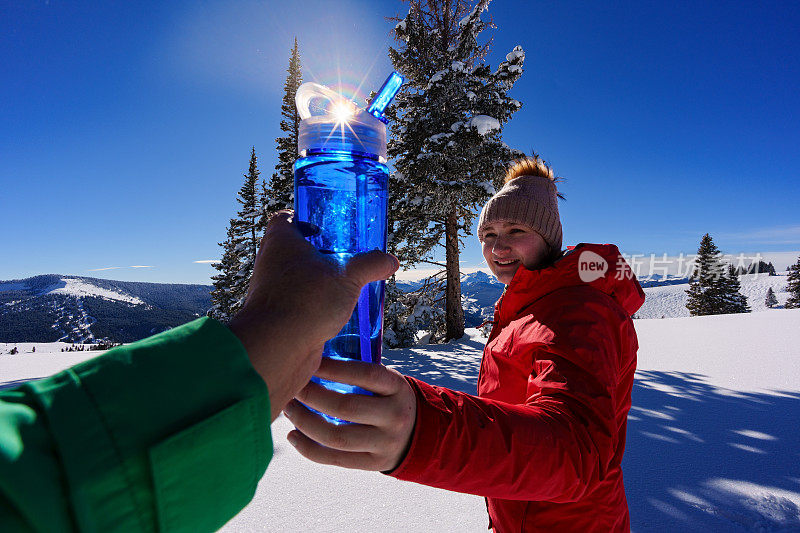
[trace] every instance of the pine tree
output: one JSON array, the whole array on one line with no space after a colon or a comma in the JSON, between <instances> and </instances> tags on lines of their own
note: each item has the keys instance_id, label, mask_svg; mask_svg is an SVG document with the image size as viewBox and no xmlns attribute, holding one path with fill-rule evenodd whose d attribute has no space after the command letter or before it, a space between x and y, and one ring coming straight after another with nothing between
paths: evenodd
<instances>
[{"instance_id":1,"label":"pine tree","mask_svg":"<svg viewBox=\"0 0 800 533\"><path fill-rule=\"evenodd\" d=\"M501 139L502 127L522 105L506 95L520 77L525 56L521 47L516 46L494 72L484 60L491 43L479 45L479 35L489 24L480 19L491 0L481 0L471 8L467 0L409 0L410 11L393 29L400 46L389 50L391 60L396 70L405 76L406 82L393 107L387 114L392 128L388 149L396 170L390 182L390 249L406 266L429 261L434 249L444 244L446 277L445 300L446 328L443 336L445 340L463 337L464 321L460 285L459 256L462 245L459 237L469 233L477 210L495 191L509 161L521 155L505 146Z\"/></svg>"},{"instance_id":2,"label":"pine tree","mask_svg":"<svg viewBox=\"0 0 800 533\"><path fill-rule=\"evenodd\" d=\"M214 288L212 292L212 315L222 320L230 319L243 305L252 273L259 242L259 234L257 230L260 214L257 201L257 192L260 172L257 167L257 158L254 147L252 147L248 173L244 175L244 182L237 196L237 202L242 205L235 218L230 220L226 241L219 243L223 248L223 256L221 262L213 266L222 273L212 277Z\"/></svg>"},{"instance_id":3,"label":"pine tree","mask_svg":"<svg viewBox=\"0 0 800 533\"><path fill-rule=\"evenodd\" d=\"M736 271L738 275L755 274L766 273L770 276L775 276L776 274L774 267L771 262L769 263L759 260L756 264L756 262L751 263L746 269L744 266L737 267Z\"/></svg>"},{"instance_id":4,"label":"pine tree","mask_svg":"<svg viewBox=\"0 0 800 533\"><path fill-rule=\"evenodd\" d=\"M777 275L773 264L770 261L767 265L767 271L769 276L775 276Z\"/></svg>"},{"instance_id":5,"label":"pine tree","mask_svg":"<svg viewBox=\"0 0 800 533\"><path fill-rule=\"evenodd\" d=\"M723 276L720 284L721 290L721 297L723 301L723 307L720 312L727 314L730 313L749 313L750 309L748 304L747 297L741 294L741 286L735 269L732 265L728 265L727 276Z\"/></svg>"},{"instance_id":6,"label":"pine tree","mask_svg":"<svg viewBox=\"0 0 800 533\"><path fill-rule=\"evenodd\" d=\"M725 313L726 304L723 298L724 291L722 287L725 282L725 271L720 252L714 243L709 234L705 234L701 240L694 266L689 283L687 307L692 316L699 316Z\"/></svg>"},{"instance_id":7,"label":"pine tree","mask_svg":"<svg viewBox=\"0 0 800 533\"><path fill-rule=\"evenodd\" d=\"M789 267L789 274L787 278L787 290L790 295L786 303L785 308L800 308L800 256L796 263Z\"/></svg>"},{"instance_id":8,"label":"pine tree","mask_svg":"<svg viewBox=\"0 0 800 533\"><path fill-rule=\"evenodd\" d=\"M765 305L769 308L771 308L778 304L778 302L772 287L769 287L766 296L765 301Z\"/></svg>"},{"instance_id":9,"label":"pine tree","mask_svg":"<svg viewBox=\"0 0 800 533\"><path fill-rule=\"evenodd\" d=\"M295 95L302 82L302 74L298 44L295 38L288 65L281 110L282 119L280 123L280 130L286 134L276 139L278 162L269 184L264 179L261 192L261 203L263 215L258 228L262 230L271 215L281 209L292 208L294 197L294 188L293 165L297 157L297 152L300 118L295 103Z\"/></svg>"},{"instance_id":10,"label":"pine tree","mask_svg":"<svg viewBox=\"0 0 800 533\"><path fill-rule=\"evenodd\" d=\"M208 314L220 321L226 322L232 318L234 300L232 291L234 276L239 270L238 256L234 250L235 219L230 219L226 240L218 245L224 248L221 261L212 265L221 273L211 277L214 288L211 292L212 307Z\"/></svg>"},{"instance_id":11,"label":"pine tree","mask_svg":"<svg viewBox=\"0 0 800 533\"><path fill-rule=\"evenodd\" d=\"M261 213L259 212L257 200L257 192L260 172L257 167L257 158L254 147L252 147L248 173L244 175L244 182L237 196L237 202L242 205L237 214L236 222L233 226L234 230L234 252L238 255L239 269L235 274L233 279L232 294L234 301L232 308L233 313L238 311L244 303L253 269L259 242L259 234L257 227Z\"/></svg>"}]
</instances>

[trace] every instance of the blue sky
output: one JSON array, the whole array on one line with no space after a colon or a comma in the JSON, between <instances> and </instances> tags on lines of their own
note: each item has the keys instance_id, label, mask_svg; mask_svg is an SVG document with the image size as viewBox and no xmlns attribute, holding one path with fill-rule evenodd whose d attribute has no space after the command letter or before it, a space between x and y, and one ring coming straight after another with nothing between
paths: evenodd
<instances>
[{"instance_id":1,"label":"blue sky","mask_svg":"<svg viewBox=\"0 0 800 533\"><path fill-rule=\"evenodd\" d=\"M218 259L228 220L236 212L235 196L247 167L250 147L255 145L263 174L271 174L288 53L295 35L299 39L305 78L365 94L380 84L391 69L386 53L392 23L383 17L405 14L406 4L390 0L300 1L288 2L24 2L0 4L0 54L3 76L0 91L0 280L46 273L74 274L126 280L206 283L215 271L201 260ZM560 205L566 242L613 242L627 253L693 253L705 231L729 254L800 251L799 179L800 147L800 7L791 3L631 2L614 4L493 0L489 12L497 27L488 62L493 66L518 43L526 50L525 72L511 94L525 105L505 128L504 139L512 147L540 152L567 181L561 187L568 200ZM468 236L462 258L465 267L479 266L481 259L476 239Z\"/></svg>"}]
</instances>

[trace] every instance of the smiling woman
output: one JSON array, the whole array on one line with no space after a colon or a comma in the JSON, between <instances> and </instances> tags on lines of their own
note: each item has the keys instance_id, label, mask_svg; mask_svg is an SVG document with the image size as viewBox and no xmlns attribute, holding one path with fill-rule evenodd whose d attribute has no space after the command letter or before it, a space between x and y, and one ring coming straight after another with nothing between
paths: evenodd
<instances>
[{"instance_id":1,"label":"smiling woman","mask_svg":"<svg viewBox=\"0 0 800 533\"><path fill-rule=\"evenodd\" d=\"M349 426L332 426L294 401L287 406L286 414L297 429L288 435L291 445L316 462L385 472L399 479L486 497L491 524L497 531L531 531L536 530L624 532L631 529L621 469L638 345L631 315L643 304L644 293L615 245L580 245L562 255L562 232L557 203L559 197L552 171L536 157L521 161L509 170L505 186L483 207L477 230L489 268L507 288L496 304L492 330L482 356L477 397L423 382L377 365L325 361L316 372L320 378L364 387L377 395L346 398L310 383L297 398L316 410L357 423ZM580 276L580 265L586 254L614 267L587 281Z\"/></svg>"},{"instance_id":2,"label":"smiling woman","mask_svg":"<svg viewBox=\"0 0 800 533\"><path fill-rule=\"evenodd\" d=\"M540 268L559 257L562 243L562 231L557 202L557 198L563 198L556 189L556 180L551 169L535 155L519 161L511 167L506 176L506 184L484 207L480 215L477 234L482 245L482 252L488 266L502 283L508 284L521 264L530 269Z\"/></svg>"}]
</instances>

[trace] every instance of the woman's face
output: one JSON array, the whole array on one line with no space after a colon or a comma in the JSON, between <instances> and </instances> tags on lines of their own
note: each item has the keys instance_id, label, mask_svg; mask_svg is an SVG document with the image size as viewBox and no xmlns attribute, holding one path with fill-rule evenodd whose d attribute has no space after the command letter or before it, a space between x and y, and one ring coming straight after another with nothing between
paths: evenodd
<instances>
[{"instance_id":1,"label":"woman's face","mask_svg":"<svg viewBox=\"0 0 800 533\"><path fill-rule=\"evenodd\" d=\"M510 222L495 221L486 225L483 230L482 249L483 255L489 267L500 282L509 284L518 268L522 265L532 270L542 264L548 253L548 247L541 235L527 225Z\"/></svg>"}]
</instances>

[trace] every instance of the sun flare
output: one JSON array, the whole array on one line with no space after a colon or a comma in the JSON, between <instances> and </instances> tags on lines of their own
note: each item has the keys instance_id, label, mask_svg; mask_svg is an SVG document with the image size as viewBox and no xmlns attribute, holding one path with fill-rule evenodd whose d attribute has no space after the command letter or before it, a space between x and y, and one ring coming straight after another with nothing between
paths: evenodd
<instances>
[{"instance_id":1,"label":"sun flare","mask_svg":"<svg viewBox=\"0 0 800 533\"><path fill-rule=\"evenodd\" d=\"M335 118L337 122L342 123L348 122L352 118L355 113L354 105L350 101L346 100L341 100L333 105L331 111Z\"/></svg>"}]
</instances>

